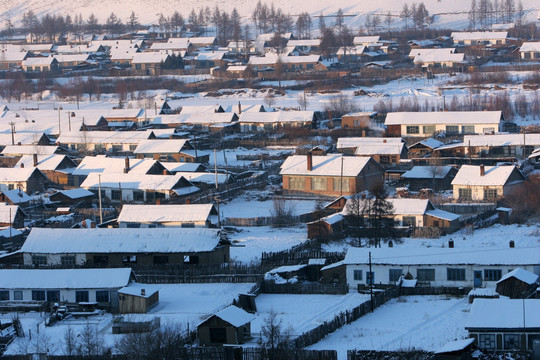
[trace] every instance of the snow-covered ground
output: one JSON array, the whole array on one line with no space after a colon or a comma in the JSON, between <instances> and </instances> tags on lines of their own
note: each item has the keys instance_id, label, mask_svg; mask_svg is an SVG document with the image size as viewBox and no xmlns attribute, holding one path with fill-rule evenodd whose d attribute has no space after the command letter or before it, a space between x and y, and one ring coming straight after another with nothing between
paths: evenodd
<instances>
[{"instance_id":1,"label":"snow-covered ground","mask_svg":"<svg viewBox=\"0 0 540 360\"><path fill-rule=\"evenodd\" d=\"M274 252L288 249L307 240L307 230L305 224L297 227L283 228L275 228L267 226L259 227L247 227L237 228L241 231L233 234L229 237L234 246L230 250L231 260L238 261L245 263L249 263L253 261L257 261L260 257L262 252Z\"/></svg>"},{"instance_id":2,"label":"snow-covered ground","mask_svg":"<svg viewBox=\"0 0 540 360\"><path fill-rule=\"evenodd\" d=\"M247 293L255 285L250 283L237 284L221 283L213 284L170 284L148 285L149 288L159 287L159 304L147 314L130 314L126 316L131 319L145 321L158 316L163 324L178 325L185 329L189 326L190 330L208 316L231 304L234 299L241 293ZM120 335L112 335L112 315L107 314L90 317L86 320L82 318L65 320L50 327L44 327L45 315L34 312L19 314L26 337L17 339L8 347L6 354L16 354L24 352L37 343L48 342L49 354L65 355L65 332L69 328L79 335L88 325L101 336L105 348L113 348L116 340ZM15 314L3 314L0 318L2 322L9 322ZM40 333L39 342L36 335ZM34 340L29 340L32 335Z\"/></svg>"},{"instance_id":3,"label":"snow-covered ground","mask_svg":"<svg viewBox=\"0 0 540 360\"><path fill-rule=\"evenodd\" d=\"M240 197L220 206L220 210L224 218L243 218L266 217L272 216L272 212L274 208L274 200L267 200L259 201L255 199L249 199L244 197ZM310 213L314 211L317 202L314 200L295 200L285 199L285 206L291 207L295 215L300 215Z\"/></svg>"},{"instance_id":4,"label":"snow-covered ground","mask_svg":"<svg viewBox=\"0 0 540 360\"><path fill-rule=\"evenodd\" d=\"M388 350L386 351L399 350L422 349L429 351L436 351L448 342L468 337L464 327L467 319L470 308L467 298L461 298L441 296L409 296L394 299L354 322L339 329L308 349L319 350L325 349L338 351L338 360L345 360L347 350L359 349Z\"/></svg>"}]
</instances>

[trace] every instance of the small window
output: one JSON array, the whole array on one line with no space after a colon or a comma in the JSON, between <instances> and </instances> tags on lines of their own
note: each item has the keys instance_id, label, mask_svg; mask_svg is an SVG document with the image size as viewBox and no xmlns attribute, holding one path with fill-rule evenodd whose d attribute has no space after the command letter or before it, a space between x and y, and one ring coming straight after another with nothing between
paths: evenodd
<instances>
[{"instance_id":1,"label":"small window","mask_svg":"<svg viewBox=\"0 0 540 360\"><path fill-rule=\"evenodd\" d=\"M5 301L10 300L9 293L9 291L0 291L0 301Z\"/></svg>"},{"instance_id":2,"label":"small window","mask_svg":"<svg viewBox=\"0 0 540 360\"><path fill-rule=\"evenodd\" d=\"M447 271L447 280L450 281L464 281L465 279L465 269L459 268L448 268Z\"/></svg>"},{"instance_id":3,"label":"small window","mask_svg":"<svg viewBox=\"0 0 540 360\"><path fill-rule=\"evenodd\" d=\"M362 270L353 270L353 276L355 281L361 281L363 277L362 278L363 273L362 275Z\"/></svg>"},{"instance_id":4,"label":"small window","mask_svg":"<svg viewBox=\"0 0 540 360\"><path fill-rule=\"evenodd\" d=\"M111 193L111 199L117 201L121 200L121 191L119 190L112 190Z\"/></svg>"},{"instance_id":5,"label":"small window","mask_svg":"<svg viewBox=\"0 0 540 360\"><path fill-rule=\"evenodd\" d=\"M496 269L488 269L484 270L484 280L487 281L499 281L502 276L502 270Z\"/></svg>"},{"instance_id":6,"label":"small window","mask_svg":"<svg viewBox=\"0 0 540 360\"><path fill-rule=\"evenodd\" d=\"M475 129L474 125L466 125L462 126L462 133L465 134L473 134L475 133Z\"/></svg>"},{"instance_id":7,"label":"small window","mask_svg":"<svg viewBox=\"0 0 540 360\"><path fill-rule=\"evenodd\" d=\"M459 126L455 125L447 125L446 128L446 134L450 135L454 135L459 134Z\"/></svg>"},{"instance_id":8,"label":"small window","mask_svg":"<svg viewBox=\"0 0 540 360\"><path fill-rule=\"evenodd\" d=\"M129 146L129 150L131 151L135 151L138 145L136 144L130 144Z\"/></svg>"},{"instance_id":9,"label":"small window","mask_svg":"<svg viewBox=\"0 0 540 360\"><path fill-rule=\"evenodd\" d=\"M435 269L418 269L417 272L417 280L420 281L434 281L435 279Z\"/></svg>"},{"instance_id":10,"label":"small window","mask_svg":"<svg viewBox=\"0 0 540 360\"><path fill-rule=\"evenodd\" d=\"M436 126L434 125L424 125L423 128L423 134L428 135L432 135L436 130Z\"/></svg>"},{"instance_id":11,"label":"small window","mask_svg":"<svg viewBox=\"0 0 540 360\"><path fill-rule=\"evenodd\" d=\"M459 199L462 200L471 200L472 198L472 189L468 188L459 188L458 191Z\"/></svg>"},{"instance_id":12,"label":"small window","mask_svg":"<svg viewBox=\"0 0 540 360\"><path fill-rule=\"evenodd\" d=\"M195 255L184 255L184 264L198 264L199 262L199 257Z\"/></svg>"},{"instance_id":13,"label":"small window","mask_svg":"<svg viewBox=\"0 0 540 360\"><path fill-rule=\"evenodd\" d=\"M193 228L195 227L195 223L187 222L186 223L182 223L181 226L183 228Z\"/></svg>"},{"instance_id":14,"label":"small window","mask_svg":"<svg viewBox=\"0 0 540 360\"><path fill-rule=\"evenodd\" d=\"M327 178L325 177L312 177L311 180L311 189L314 190L318 190L323 191L327 190Z\"/></svg>"},{"instance_id":15,"label":"small window","mask_svg":"<svg viewBox=\"0 0 540 360\"><path fill-rule=\"evenodd\" d=\"M139 190L134 190L133 193L133 200L136 201L144 201L144 192Z\"/></svg>"},{"instance_id":16,"label":"small window","mask_svg":"<svg viewBox=\"0 0 540 360\"><path fill-rule=\"evenodd\" d=\"M23 291L17 290L15 291L14 292L14 300L23 300Z\"/></svg>"},{"instance_id":17,"label":"small window","mask_svg":"<svg viewBox=\"0 0 540 360\"><path fill-rule=\"evenodd\" d=\"M32 293L32 300L35 301L45 301L45 291L39 290L33 290Z\"/></svg>"},{"instance_id":18,"label":"small window","mask_svg":"<svg viewBox=\"0 0 540 360\"><path fill-rule=\"evenodd\" d=\"M413 216L404 216L402 222L403 222L403 226L407 226L412 227L416 226L416 218Z\"/></svg>"},{"instance_id":19,"label":"small window","mask_svg":"<svg viewBox=\"0 0 540 360\"><path fill-rule=\"evenodd\" d=\"M347 178L333 178L333 190L336 191L342 191L349 192L349 179Z\"/></svg>"},{"instance_id":20,"label":"small window","mask_svg":"<svg viewBox=\"0 0 540 360\"><path fill-rule=\"evenodd\" d=\"M71 267L75 265L75 256L61 256L61 265L63 266L67 266Z\"/></svg>"},{"instance_id":21,"label":"small window","mask_svg":"<svg viewBox=\"0 0 540 360\"><path fill-rule=\"evenodd\" d=\"M409 134L419 134L419 126L406 126L406 133Z\"/></svg>"},{"instance_id":22,"label":"small window","mask_svg":"<svg viewBox=\"0 0 540 360\"><path fill-rule=\"evenodd\" d=\"M487 350L496 350L496 339L495 334L479 334L479 340L478 345L480 349Z\"/></svg>"},{"instance_id":23,"label":"small window","mask_svg":"<svg viewBox=\"0 0 540 360\"><path fill-rule=\"evenodd\" d=\"M153 261L153 263L158 265L163 264L168 264L168 256L154 256Z\"/></svg>"},{"instance_id":24,"label":"small window","mask_svg":"<svg viewBox=\"0 0 540 360\"><path fill-rule=\"evenodd\" d=\"M96 291L96 301L99 302L109 302L109 291Z\"/></svg>"},{"instance_id":25,"label":"small window","mask_svg":"<svg viewBox=\"0 0 540 360\"><path fill-rule=\"evenodd\" d=\"M47 265L47 257L43 255L33 255L32 258L32 263L34 266L38 266Z\"/></svg>"},{"instance_id":26,"label":"small window","mask_svg":"<svg viewBox=\"0 0 540 360\"><path fill-rule=\"evenodd\" d=\"M135 255L127 255L122 257L122 262L125 264L132 264L137 263L137 256Z\"/></svg>"},{"instance_id":27,"label":"small window","mask_svg":"<svg viewBox=\"0 0 540 360\"><path fill-rule=\"evenodd\" d=\"M292 190L304 190L305 188L305 179L302 177L289 177L289 189Z\"/></svg>"},{"instance_id":28,"label":"small window","mask_svg":"<svg viewBox=\"0 0 540 360\"><path fill-rule=\"evenodd\" d=\"M389 269L389 281L392 282L398 282L402 274L402 269Z\"/></svg>"},{"instance_id":29,"label":"small window","mask_svg":"<svg viewBox=\"0 0 540 360\"><path fill-rule=\"evenodd\" d=\"M497 189L484 189L484 200L494 200L498 198Z\"/></svg>"},{"instance_id":30,"label":"small window","mask_svg":"<svg viewBox=\"0 0 540 360\"><path fill-rule=\"evenodd\" d=\"M503 339L504 350L518 350L521 348L520 343L520 335L518 334L504 334L503 337L504 341Z\"/></svg>"},{"instance_id":31,"label":"small window","mask_svg":"<svg viewBox=\"0 0 540 360\"><path fill-rule=\"evenodd\" d=\"M75 295L76 301L77 302L88 302L89 300L89 292L87 291L76 291Z\"/></svg>"},{"instance_id":32,"label":"small window","mask_svg":"<svg viewBox=\"0 0 540 360\"><path fill-rule=\"evenodd\" d=\"M127 223L126 226L127 224L127 228L140 228L141 226L141 224L137 223Z\"/></svg>"}]
</instances>

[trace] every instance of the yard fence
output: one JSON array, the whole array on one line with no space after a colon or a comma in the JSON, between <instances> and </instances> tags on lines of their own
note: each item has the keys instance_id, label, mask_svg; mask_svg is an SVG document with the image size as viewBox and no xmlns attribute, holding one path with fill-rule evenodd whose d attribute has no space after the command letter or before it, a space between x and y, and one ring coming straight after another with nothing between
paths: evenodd
<instances>
[{"instance_id":1,"label":"yard fence","mask_svg":"<svg viewBox=\"0 0 540 360\"><path fill-rule=\"evenodd\" d=\"M277 266L294 265L305 263L310 259L326 259L326 263L334 263L345 259L345 252L327 252L316 250L308 250L306 251L301 249L297 250L293 249L279 252L263 252L261 256L261 263L265 266L273 267ZM313 246L310 242L309 246Z\"/></svg>"},{"instance_id":2,"label":"yard fence","mask_svg":"<svg viewBox=\"0 0 540 360\"><path fill-rule=\"evenodd\" d=\"M298 348L303 348L316 343L321 340L329 334L333 332L347 324L349 324L356 320L392 299L399 296L399 291L397 287L391 287L386 290L374 293L373 300L369 300L352 309L341 312L335 316L333 320L325 322L317 327L302 334L294 340L294 346Z\"/></svg>"},{"instance_id":3,"label":"yard fence","mask_svg":"<svg viewBox=\"0 0 540 360\"><path fill-rule=\"evenodd\" d=\"M325 284L315 283L311 284L301 283L293 283L277 284L272 281L262 281L260 293L275 294L315 294L338 295L348 294L349 290L348 285L343 283L337 284Z\"/></svg>"}]
</instances>

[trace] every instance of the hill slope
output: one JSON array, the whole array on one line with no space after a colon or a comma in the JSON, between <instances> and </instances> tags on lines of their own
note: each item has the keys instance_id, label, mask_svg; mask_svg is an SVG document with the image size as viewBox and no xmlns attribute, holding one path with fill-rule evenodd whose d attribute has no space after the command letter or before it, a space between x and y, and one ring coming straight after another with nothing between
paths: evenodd
<instances>
[{"instance_id":1,"label":"hill slope","mask_svg":"<svg viewBox=\"0 0 540 360\"><path fill-rule=\"evenodd\" d=\"M0 0L0 20L2 24L9 19L19 26L23 14L31 9L39 16L49 13L60 14L82 14L85 18L93 12L102 23L112 11L125 22L129 17L131 11L135 11L141 23L148 24L157 22L158 14L163 12L166 16L177 9L186 18L192 9L198 9L208 6L213 9L217 5L222 10L230 12L235 7L247 21L258 0L147 0L143 1L123 0ZM395 17L396 27L400 25L399 13L405 3L411 5L413 1L399 0L365 0L360 2L353 0L335 0L331 2L324 0L274 0L274 5L280 8L286 13L293 15L306 11L312 15L333 15L339 8L343 8L344 13L352 16L346 18L347 23L356 28L364 23L365 15L371 13L385 14L390 10ZM464 28L467 24L467 12L470 7L471 0L423 0L430 14L440 14L435 17L434 26L441 27ZM527 12L527 20L536 20L540 6L537 0L521 0ZM326 22L331 23L332 18Z\"/></svg>"}]
</instances>

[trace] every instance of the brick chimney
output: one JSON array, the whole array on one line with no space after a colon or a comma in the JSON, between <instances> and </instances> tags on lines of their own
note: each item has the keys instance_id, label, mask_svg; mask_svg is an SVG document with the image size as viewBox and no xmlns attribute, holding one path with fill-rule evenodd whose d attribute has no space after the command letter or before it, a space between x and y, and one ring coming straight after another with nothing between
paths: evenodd
<instances>
[{"instance_id":1,"label":"brick chimney","mask_svg":"<svg viewBox=\"0 0 540 360\"><path fill-rule=\"evenodd\" d=\"M189 204L187 205L191 204L191 200L192 199L188 198L185 200L185 204Z\"/></svg>"},{"instance_id":2,"label":"brick chimney","mask_svg":"<svg viewBox=\"0 0 540 360\"><path fill-rule=\"evenodd\" d=\"M156 205L161 205L161 198L157 198L159 199L156 199Z\"/></svg>"},{"instance_id":3,"label":"brick chimney","mask_svg":"<svg viewBox=\"0 0 540 360\"><path fill-rule=\"evenodd\" d=\"M364 130L362 130L362 137L366 137L366 131Z\"/></svg>"},{"instance_id":4,"label":"brick chimney","mask_svg":"<svg viewBox=\"0 0 540 360\"><path fill-rule=\"evenodd\" d=\"M162 171L163 175L168 175L168 170L167 169L163 169L163 173Z\"/></svg>"},{"instance_id":5,"label":"brick chimney","mask_svg":"<svg viewBox=\"0 0 540 360\"><path fill-rule=\"evenodd\" d=\"M313 156L311 152L308 152L307 155L307 170L310 171L312 170L313 165L313 161L312 156Z\"/></svg>"},{"instance_id":6,"label":"brick chimney","mask_svg":"<svg viewBox=\"0 0 540 360\"><path fill-rule=\"evenodd\" d=\"M20 166L22 168L24 168L24 163L21 163Z\"/></svg>"},{"instance_id":7,"label":"brick chimney","mask_svg":"<svg viewBox=\"0 0 540 360\"><path fill-rule=\"evenodd\" d=\"M238 103L238 114L240 115L242 113L242 109L240 101Z\"/></svg>"},{"instance_id":8,"label":"brick chimney","mask_svg":"<svg viewBox=\"0 0 540 360\"><path fill-rule=\"evenodd\" d=\"M36 153L34 153L33 156L33 166L36 167L37 167L38 163L38 157Z\"/></svg>"},{"instance_id":9,"label":"brick chimney","mask_svg":"<svg viewBox=\"0 0 540 360\"><path fill-rule=\"evenodd\" d=\"M130 170L130 162L128 157L126 155L125 162L124 173L128 173Z\"/></svg>"},{"instance_id":10,"label":"brick chimney","mask_svg":"<svg viewBox=\"0 0 540 360\"><path fill-rule=\"evenodd\" d=\"M144 288L142 289L141 290L141 296L146 296L146 293Z\"/></svg>"},{"instance_id":11,"label":"brick chimney","mask_svg":"<svg viewBox=\"0 0 540 360\"><path fill-rule=\"evenodd\" d=\"M480 176L484 176L485 174L485 167L482 163L482 165L480 165Z\"/></svg>"}]
</instances>

